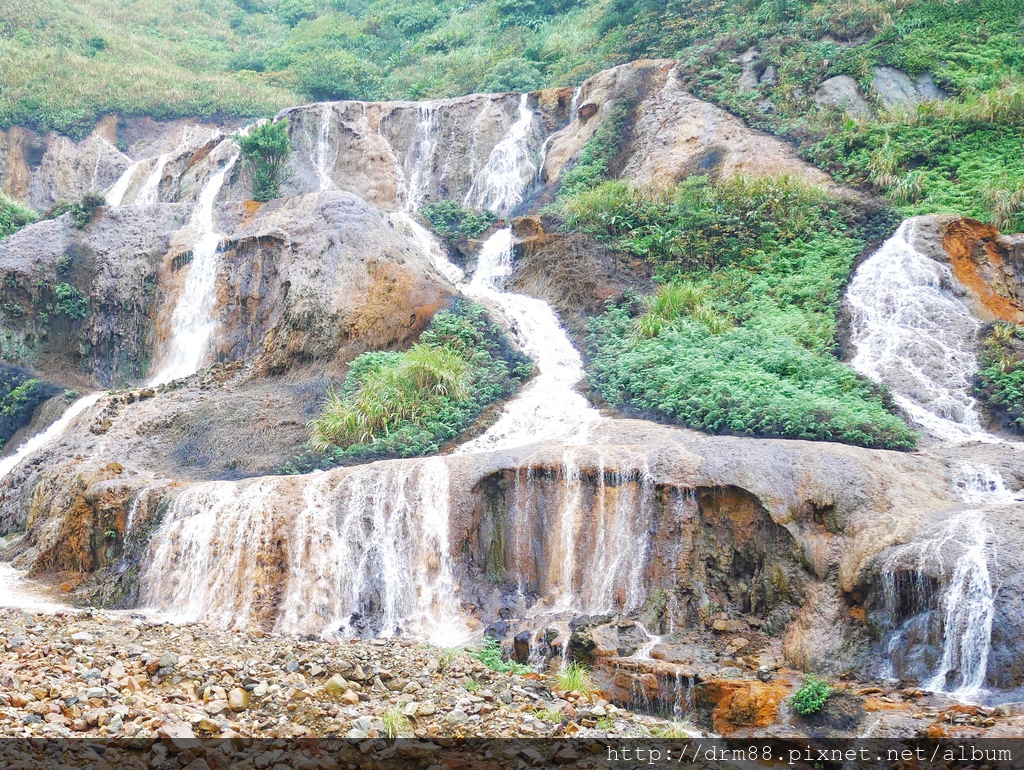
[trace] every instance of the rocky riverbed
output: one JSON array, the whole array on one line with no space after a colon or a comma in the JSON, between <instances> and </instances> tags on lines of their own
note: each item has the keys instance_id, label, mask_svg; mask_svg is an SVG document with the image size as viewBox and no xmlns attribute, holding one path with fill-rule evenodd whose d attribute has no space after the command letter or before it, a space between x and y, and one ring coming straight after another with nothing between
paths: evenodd
<instances>
[{"instance_id":1,"label":"rocky riverbed","mask_svg":"<svg viewBox=\"0 0 1024 770\"><path fill-rule=\"evenodd\" d=\"M444 649L405 639L296 638L269 634L259 629L226 633L200 624L178 624L132 612L22 609L0 609L0 737L113 739L123 744L218 739L346 739L357 742L396 737L425 740L446 739L650 738L719 735L792 739L802 734L821 738L839 735L966 738L1024 735L1024 714L1015 706L982 707L956 704L913 688L841 683L822 716L809 722L792 713L785 702L800 676L779 668L767 683L741 674L703 681L694 695L694 710L683 720L636 713L604 700L608 693L560 690L557 672L521 675L493 671L472 655L472 648ZM743 719L770 707L774 718L769 725ZM660 661L631 661L657 672Z\"/></svg>"},{"instance_id":2,"label":"rocky riverbed","mask_svg":"<svg viewBox=\"0 0 1024 770\"><path fill-rule=\"evenodd\" d=\"M1 610L0 619L0 736L168 738L311 737L377 738L397 734L408 737L542 737L602 735L645 737L672 725L666 720L628 712L604 701L598 693L561 692L554 675L514 675L492 671L465 650L440 649L404 639L351 640L286 638L259 631L223 633L198 624L177 625L126 612Z\"/></svg>"}]
</instances>

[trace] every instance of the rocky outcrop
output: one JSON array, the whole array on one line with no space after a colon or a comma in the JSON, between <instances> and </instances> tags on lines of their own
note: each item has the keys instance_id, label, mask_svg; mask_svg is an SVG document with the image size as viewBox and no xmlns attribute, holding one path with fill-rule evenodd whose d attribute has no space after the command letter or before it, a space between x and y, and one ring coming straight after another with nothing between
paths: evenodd
<instances>
[{"instance_id":1,"label":"rocky outcrop","mask_svg":"<svg viewBox=\"0 0 1024 770\"><path fill-rule=\"evenodd\" d=\"M975 315L985 320L1024 323L1024 235L1003 235L992 226L971 219L951 217L932 218L929 235L932 242L940 241L956 278L969 292L972 299L971 309Z\"/></svg>"},{"instance_id":2,"label":"rocky outcrop","mask_svg":"<svg viewBox=\"0 0 1024 770\"><path fill-rule=\"evenodd\" d=\"M912 107L922 102L939 100L945 98L945 94L939 89L930 73L923 73L915 79L899 69L886 66L876 66L871 68L872 74L872 87L879 99L884 105L892 107Z\"/></svg>"},{"instance_id":3,"label":"rocky outcrop","mask_svg":"<svg viewBox=\"0 0 1024 770\"><path fill-rule=\"evenodd\" d=\"M795 151L783 141L749 128L739 119L720 109L689 94L682 85L672 60L634 62L602 72L585 81L574 98L577 109L571 122L550 139L544 165L544 179L551 183L558 179L616 103L629 105L630 126L612 172L641 184L673 182L695 173L717 175L789 175L802 178L814 184L825 184L829 180L825 174L797 158Z\"/></svg>"},{"instance_id":4,"label":"rocky outcrop","mask_svg":"<svg viewBox=\"0 0 1024 770\"><path fill-rule=\"evenodd\" d=\"M813 96L813 100L816 105L836 109L857 118L869 118L873 114L870 105L860 92L856 80L848 75L840 75L828 79L821 83Z\"/></svg>"}]
</instances>

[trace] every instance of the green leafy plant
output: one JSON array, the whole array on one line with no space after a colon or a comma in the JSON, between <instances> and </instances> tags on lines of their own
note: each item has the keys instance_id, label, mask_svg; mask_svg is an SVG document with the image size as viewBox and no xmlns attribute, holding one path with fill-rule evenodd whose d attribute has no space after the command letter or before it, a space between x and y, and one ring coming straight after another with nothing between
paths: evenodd
<instances>
[{"instance_id":1,"label":"green leafy plant","mask_svg":"<svg viewBox=\"0 0 1024 770\"><path fill-rule=\"evenodd\" d=\"M59 388L33 377L26 370L0 363L0 448L2 448L18 430L29 424L38 406L44 401L60 392Z\"/></svg>"},{"instance_id":2,"label":"green leafy plant","mask_svg":"<svg viewBox=\"0 0 1024 770\"><path fill-rule=\"evenodd\" d=\"M69 211L72 215L72 221L75 228L83 229L94 219L97 209L106 205L105 197L100 193L88 192L77 202L60 201L54 204L43 214L43 219L56 219Z\"/></svg>"},{"instance_id":3,"label":"green leafy plant","mask_svg":"<svg viewBox=\"0 0 1024 770\"><path fill-rule=\"evenodd\" d=\"M790 698L790 703L792 707L798 714L806 716L813 715L821 711L832 691L831 685L825 680L808 673L804 678L800 687Z\"/></svg>"},{"instance_id":4,"label":"green leafy plant","mask_svg":"<svg viewBox=\"0 0 1024 770\"><path fill-rule=\"evenodd\" d=\"M976 395L1011 428L1024 435L1024 326L1003 322L994 324L985 337L979 362L980 366L977 378Z\"/></svg>"},{"instance_id":5,"label":"green leafy plant","mask_svg":"<svg viewBox=\"0 0 1024 770\"><path fill-rule=\"evenodd\" d=\"M885 226L887 211L869 217L850 202L791 178L737 178L721 183L693 176L673 188L653 190L618 181L606 182L563 199L564 227L581 230L647 261L662 284L653 295L639 300L626 297L609 305L606 313L591 322L588 340L590 382L611 405L714 433L838 441L872 447L913 448L916 437L894 412L886 392L836 360L834 353L841 294L855 258L864 248L867 234Z\"/></svg>"},{"instance_id":6,"label":"green leafy plant","mask_svg":"<svg viewBox=\"0 0 1024 770\"><path fill-rule=\"evenodd\" d=\"M500 673L525 674L533 671L530 667L511 661L506 661L503 657L500 641L492 637L486 637L478 650L474 651L471 655L493 671Z\"/></svg>"},{"instance_id":7,"label":"green leafy plant","mask_svg":"<svg viewBox=\"0 0 1024 770\"><path fill-rule=\"evenodd\" d=\"M252 200L264 202L280 197L280 185L284 180L285 166L290 155L291 149L287 118L276 121L266 121L255 127L246 135L238 138L245 170L250 177Z\"/></svg>"},{"instance_id":8,"label":"green leafy plant","mask_svg":"<svg viewBox=\"0 0 1024 770\"><path fill-rule=\"evenodd\" d=\"M492 211L477 211L465 208L450 199L426 204L420 211L426 217L435 233L451 246L457 245L461 237L478 238L498 219L497 214Z\"/></svg>"}]
</instances>

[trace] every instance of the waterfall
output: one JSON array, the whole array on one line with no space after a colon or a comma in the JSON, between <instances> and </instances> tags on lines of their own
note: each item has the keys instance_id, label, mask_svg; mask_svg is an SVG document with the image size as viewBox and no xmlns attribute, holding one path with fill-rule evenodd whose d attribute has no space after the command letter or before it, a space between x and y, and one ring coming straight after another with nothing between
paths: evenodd
<instances>
[{"instance_id":1,"label":"waterfall","mask_svg":"<svg viewBox=\"0 0 1024 770\"><path fill-rule=\"evenodd\" d=\"M568 338L552 308L544 301L531 297L501 291L500 285L512 270L513 242L511 228L503 228L491 235L480 248L477 269L469 285L463 288L466 295L495 310L506 319L506 327L523 349L536 363L539 373L517 396L507 403L498 421L482 435L459 448L458 452L474 452L519 446L540 441L557 440L572 444L585 444L589 428L601 419L598 411L574 388L584 377L583 365L579 354Z\"/></svg>"},{"instance_id":2,"label":"waterfall","mask_svg":"<svg viewBox=\"0 0 1024 770\"><path fill-rule=\"evenodd\" d=\"M951 290L955 282L950 267L927 257L912 245L916 222L912 219L904 222L895 234L858 269L848 289L852 332L856 353L851 364L860 372L891 387L896 402L932 439L948 445L970 441L997 442L1001 440L985 431L971 390L978 364L974 351L980 324ZM996 470L981 463L963 463L955 476L954 489L964 505L935 536L896 548L886 563L889 603L895 603L894 568L909 557L916 557L918 576L930 565L942 566L942 555L951 544L960 549L942 599L943 623L943 653L938 669L926 686L941 693L956 679L953 696L975 699L984 687L994 612L994 595L988 565L993 535L985 518L985 506L1011 503L1015 499Z\"/></svg>"},{"instance_id":3,"label":"waterfall","mask_svg":"<svg viewBox=\"0 0 1024 770\"><path fill-rule=\"evenodd\" d=\"M538 593L541 602L533 611L581 612L591 614L636 612L648 597L644 578L655 510L655 489L643 457L633 457L613 471L608 468L608 459L601 450L569 449L562 457L556 502L552 503L551 474L543 469L523 471L510 500L509 522L514 534L507 546L509 569L522 594Z\"/></svg>"},{"instance_id":4,"label":"waterfall","mask_svg":"<svg viewBox=\"0 0 1024 770\"><path fill-rule=\"evenodd\" d=\"M78 399L67 408L58 420L39 433L31 437L21 444L13 454L0 460L0 482L5 478L24 460L60 438L67 430L77 417L95 404L106 393L102 392L94 392Z\"/></svg>"},{"instance_id":5,"label":"waterfall","mask_svg":"<svg viewBox=\"0 0 1024 770\"><path fill-rule=\"evenodd\" d=\"M436 103L426 103L417 106L417 121L411 144L411 149L406 155L400 170L404 179L405 206L408 211L418 210L425 202L433 180L434 160L440 136L442 112Z\"/></svg>"},{"instance_id":6,"label":"waterfall","mask_svg":"<svg viewBox=\"0 0 1024 770\"><path fill-rule=\"evenodd\" d=\"M207 357L215 328L216 279L219 262L217 255L222 235L215 229L213 208L226 178L240 155L237 146L227 161L210 176L202 190L188 225L197 235L192 251L192 258L181 295L174 308L171 320L171 334L160 359L160 365L151 379L151 384L162 384L193 374L201 368Z\"/></svg>"},{"instance_id":7,"label":"waterfall","mask_svg":"<svg viewBox=\"0 0 1024 770\"><path fill-rule=\"evenodd\" d=\"M165 167L173 155L170 153L165 153L158 156L150 171L136 196L136 203L143 205L153 204L159 202L159 187Z\"/></svg>"},{"instance_id":8,"label":"waterfall","mask_svg":"<svg viewBox=\"0 0 1024 770\"><path fill-rule=\"evenodd\" d=\"M443 458L376 462L347 471L247 483L207 482L176 495L151 545L143 580L145 601L155 609L230 626L253 622L268 623L281 633L410 634L448 645L465 639L470 631L463 619L450 547L448 469ZM390 214L391 221L407 232L436 268L465 294L486 304L536 362L539 374L511 401L488 431L456 450L464 455L520 446L548 440L580 445L600 415L574 387L584 378L582 362L551 307L541 300L503 291L502 284L512 271L513 239L511 228L498 229L481 247L476 271L468 285L434 237L407 212L425 201L433 176L441 123L437 104L419 107L414 140L401 168L407 211ZM610 472L599 458L599 471L573 473L571 451L567 457L569 499L551 525L563 547L544 561L554 572L545 579L545 597L566 607L635 610L644 600L643 570L655 495L647 468ZM205 188L196 215L208 252L196 251L182 300L175 312L175 342L183 360L166 355L159 380L192 373L201 365L213 329L212 308L217 236L213 228L212 205L230 163ZM518 118L472 185L482 204L510 211L536 179L537 157L533 117L524 96ZM524 528L550 514L525 497L511 516L521 518L512 538L520 544Z\"/></svg>"},{"instance_id":9,"label":"waterfall","mask_svg":"<svg viewBox=\"0 0 1024 770\"><path fill-rule=\"evenodd\" d=\"M464 199L464 205L481 210L494 210L508 215L522 202L527 192L537 178L539 169L543 164L539 155L538 128L536 119L528 104L529 95L524 93L520 98L517 118L506 134L492 150L483 169L475 178Z\"/></svg>"},{"instance_id":10,"label":"waterfall","mask_svg":"<svg viewBox=\"0 0 1024 770\"><path fill-rule=\"evenodd\" d=\"M314 164L318 179L320 191L332 189L334 184L331 173L337 161L337 152L331 154L330 141L330 131L333 114L333 107L331 103L324 103L319 106L319 115L317 141L313 154Z\"/></svg>"},{"instance_id":11,"label":"waterfall","mask_svg":"<svg viewBox=\"0 0 1024 770\"><path fill-rule=\"evenodd\" d=\"M131 184L136 173L142 164L148 162L144 159L132 162L119 177L111 187L105 194L105 199L108 206L116 207L121 205L125 195Z\"/></svg>"},{"instance_id":12,"label":"waterfall","mask_svg":"<svg viewBox=\"0 0 1024 770\"><path fill-rule=\"evenodd\" d=\"M369 632L381 637L410 632L440 644L457 644L470 633L460 618L453 562L448 549L448 468L440 459L381 462L359 467L338 481L317 473L301 479L302 505L294 506L286 496L285 483L265 479L239 490L233 483L213 482L197 485L175 498L151 546L151 559L143 580L146 605L187 619L204 618L227 628L269 618L281 633ZM285 575L281 597L270 596L278 583L272 577Z\"/></svg>"}]
</instances>

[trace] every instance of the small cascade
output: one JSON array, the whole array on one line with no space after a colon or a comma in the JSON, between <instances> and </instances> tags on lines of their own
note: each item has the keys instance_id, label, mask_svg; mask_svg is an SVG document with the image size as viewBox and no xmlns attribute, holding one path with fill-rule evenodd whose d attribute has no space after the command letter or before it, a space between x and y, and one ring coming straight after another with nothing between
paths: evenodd
<instances>
[{"instance_id":1,"label":"small cascade","mask_svg":"<svg viewBox=\"0 0 1024 770\"><path fill-rule=\"evenodd\" d=\"M484 167L476 177L464 200L464 205L481 210L493 210L506 215L511 213L523 200L526 194L535 182L542 164L540 133L535 116L529 107L529 95L524 93L520 99L517 118L506 134L492 150Z\"/></svg>"},{"instance_id":2,"label":"small cascade","mask_svg":"<svg viewBox=\"0 0 1024 770\"><path fill-rule=\"evenodd\" d=\"M151 559L143 582L148 606L185 618L204 618L225 627L268 621L281 633L412 634L446 645L463 641L470 632L461 619L452 559L449 551L447 466L437 458L419 461L375 463L357 468L339 482L317 474L303 479L301 506L281 502L284 492L270 479L239 490L233 484L214 482L194 486L174 500L151 547Z\"/></svg>"},{"instance_id":3,"label":"small cascade","mask_svg":"<svg viewBox=\"0 0 1024 770\"><path fill-rule=\"evenodd\" d=\"M545 612L626 613L637 611L648 597L644 576L655 509L654 487L644 463L611 471L603 454L592 455L571 449L563 456L557 476L538 468L522 474L510 502L508 558L510 576L518 582L521 593L538 593L544 606L534 608ZM536 539L537 531L545 533L541 542ZM529 576L537 576L535 586ZM552 480L557 491L552 493Z\"/></svg>"},{"instance_id":4,"label":"small cascade","mask_svg":"<svg viewBox=\"0 0 1024 770\"><path fill-rule=\"evenodd\" d=\"M442 112L438 104L427 102L417 106L417 121L412 140L410 150L405 156L400 170L404 183L405 207L407 211L417 210L425 203L433 181L435 157L440 139Z\"/></svg>"},{"instance_id":5,"label":"small cascade","mask_svg":"<svg viewBox=\"0 0 1024 770\"><path fill-rule=\"evenodd\" d=\"M464 271L449 260L442 247L435 237L408 212L395 212L390 215L391 221L412 238L421 252L429 258L432 264L439 273L453 284L459 285L464 279Z\"/></svg>"},{"instance_id":6,"label":"small cascade","mask_svg":"<svg viewBox=\"0 0 1024 770\"><path fill-rule=\"evenodd\" d=\"M137 193L135 201L137 204L146 205L154 204L159 202L159 186L163 176L164 171L173 154L171 153L165 153L158 156L145 180Z\"/></svg>"},{"instance_id":7,"label":"small cascade","mask_svg":"<svg viewBox=\"0 0 1024 770\"><path fill-rule=\"evenodd\" d=\"M584 377L583 365L579 354L568 338L552 308L542 300L517 294L503 292L500 287L512 270L513 242L511 229L505 227L491 235L480 249L477 269L469 285L462 289L466 295L495 310L506 319L505 326L528 355L536 362L539 373L505 408L496 423L482 435L459 448L458 452L473 452L512 447L548 440L557 440L574 444L585 444L589 428L601 419L599 412L574 388Z\"/></svg>"},{"instance_id":8,"label":"small cascade","mask_svg":"<svg viewBox=\"0 0 1024 770\"><path fill-rule=\"evenodd\" d=\"M996 440L982 428L975 400L971 394L978 365L974 350L980 324L951 290L954 281L951 269L916 250L911 242L915 220L907 220L881 248L858 268L846 293L851 312L852 335L857 349L851 365L859 372L890 387L900 408L934 437L947 442Z\"/></svg>"},{"instance_id":9,"label":"small cascade","mask_svg":"<svg viewBox=\"0 0 1024 770\"><path fill-rule=\"evenodd\" d=\"M162 384L193 374L201 368L207 357L215 328L216 279L219 262L217 255L222 235L215 229L213 208L224 182L239 157L237 146L228 159L207 181L202 190L188 225L197 235L192 251L192 258L181 295L174 308L171 320L171 335L162 353L159 366L151 379L151 384Z\"/></svg>"},{"instance_id":10,"label":"small cascade","mask_svg":"<svg viewBox=\"0 0 1024 770\"><path fill-rule=\"evenodd\" d=\"M851 364L860 372L891 387L897 404L936 441L947 444L1001 441L984 430L972 389L977 363L974 351L980 324L951 290L955 282L949 267L929 258L913 247L915 220L907 220L879 250L860 266L848 289L856 354ZM994 594L988 566L994 537L986 521L985 506L1012 504L1015 498L996 469L980 463L962 463L954 477L954 490L964 504L936 535L892 549L883 567L886 601L894 618L899 617L900 597L918 612L927 605L931 588L925 575L943 573L943 557L951 548L959 551L942 597L943 649L938 669L926 687L964 699L977 698L985 683L994 611ZM899 631L889 641L889 650L900 638Z\"/></svg>"},{"instance_id":11,"label":"small cascade","mask_svg":"<svg viewBox=\"0 0 1024 770\"><path fill-rule=\"evenodd\" d=\"M61 417L44 430L31 437L18 447L15 453L4 458L0 459L0 481L10 474L21 462L60 438L67 430L77 417L94 405L106 393L102 392L94 392L78 399L65 410Z\"/></svg>"},{"instance_id":12,"label":"small cascade","mask_svg":"<svg viewBox=\"0 0 1024 770\"><path fill-rule=\"evenodd\" d=\"M651 660L653 651L656 646L663 641L664 637L651 634L649 630L642 624L638 622L635 624L645 633L647 640L645 643L639 646L631 657L635 659L644 660Z\"/></svg>"},{"instance_id":13,"label":"small cascade","mask_svg":"<svg viewBox=\"0 0 1024 770\"><path fill-rule=\"evenodd\" d=\"M120 206L135 176L139 169L143 164L147 163L147 159L141 159L133 162L129 165L105 194L106 205L113 207Z\"/></svg>"},{"instance_id":14,"label":"small cascade","mask_svg":"<svg viewBox=\"0 0 1024 770\"><path fill-rule=\"evenodd\" d=\"M313 155L314 164L318 179L320 191L331 189L335 186L332 177L332 172L338 158L338 151L331 153L330 138L330 131L334 112L332 103L322 103L319 107L319 114L317 140Z\"/></svg>"}]
</instances>

